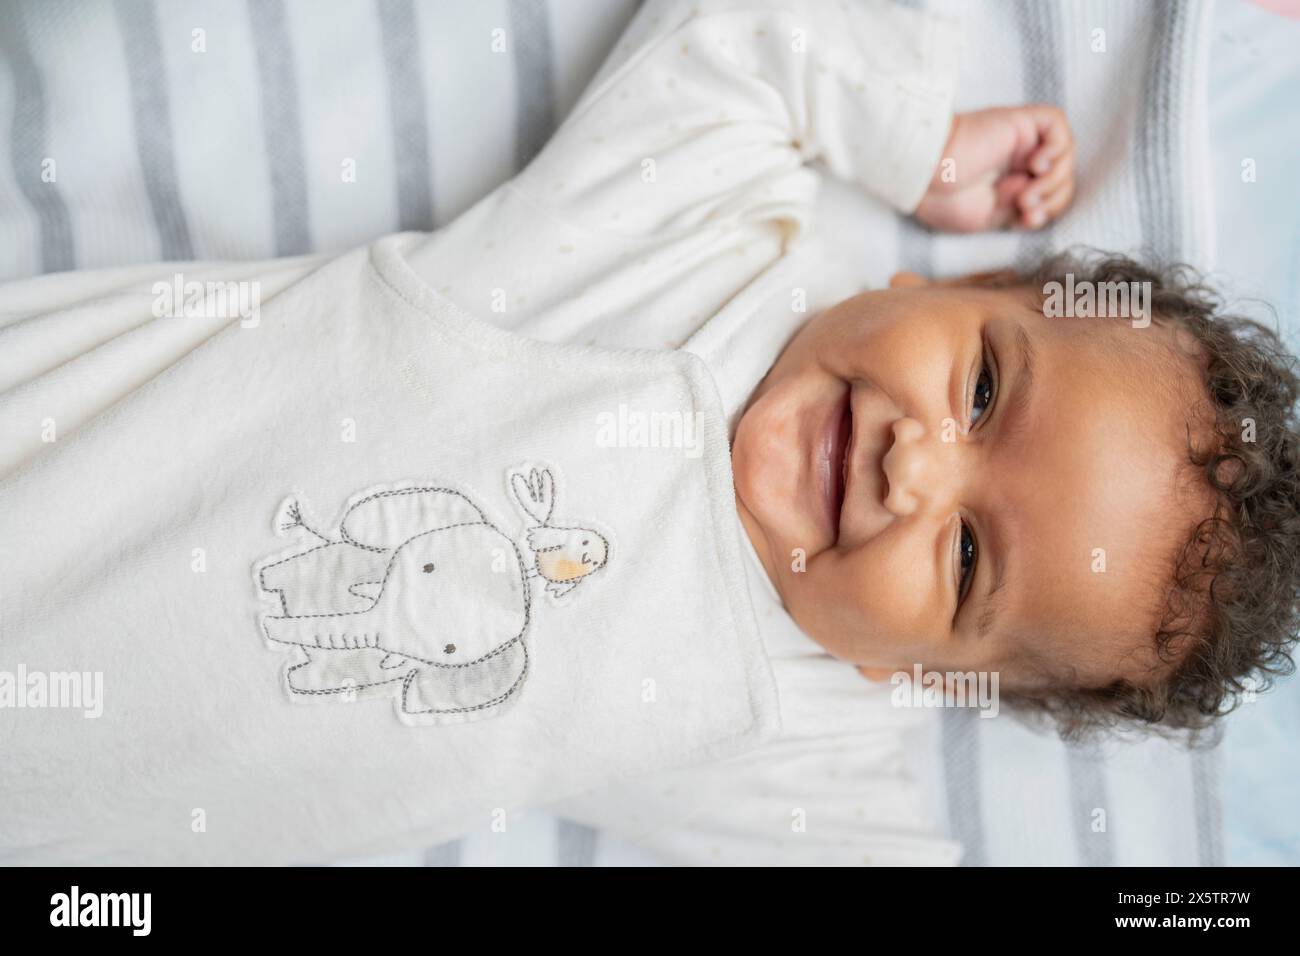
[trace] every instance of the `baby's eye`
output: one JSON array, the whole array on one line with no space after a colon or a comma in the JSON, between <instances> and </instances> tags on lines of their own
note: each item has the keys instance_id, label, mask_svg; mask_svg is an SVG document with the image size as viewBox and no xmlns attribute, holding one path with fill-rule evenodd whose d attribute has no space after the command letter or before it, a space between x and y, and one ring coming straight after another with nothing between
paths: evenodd
<instances>
[{"instance_id":1,"label":"baby's eye","mask_svg":"<svg viewBox=\"0 0 1300 956\"><path fill-rule=\"evenodd\" d=\"M992 403L993 395L993 379L987 363L983 362L973 391L971 413L971 425L976 424Z\"/></svg>"},{"instance_id":2,"label":"baby's eye","mask_svg":"<svg viewBox=\"0 0 1300 956\"><path fill-rule=\"evenodd\" d=\"M958 595L958 604L964 599L975 570L978 555L978 548L974 536L964 519L961 524L958 546L958 562L959 572Z\"/></svg>"}]
</instances>

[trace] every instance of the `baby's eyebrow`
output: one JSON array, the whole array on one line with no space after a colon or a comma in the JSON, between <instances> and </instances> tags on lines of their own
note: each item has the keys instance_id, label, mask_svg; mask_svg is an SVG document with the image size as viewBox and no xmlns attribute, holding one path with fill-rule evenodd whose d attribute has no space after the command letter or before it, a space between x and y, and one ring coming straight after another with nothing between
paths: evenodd
<instances>
[{"instance_id":1,"label":"baby's eyebrow","mask_svg":"<svg viewBox=\"0 0 1300 956\"><path fill-rule=\"evenodd\" d=\"M1021 372L1025 380L1024 384L1027 389L1032 383L1036 354L1034 345L1023 324L1018 323L1016 327L1016 342L1021 364Z\"/></svg>"},{"instance_id":2,"label":"baby's eyebrow","mask_svg":"<svg viewBox=\"0 0 1300 956\"><path fill-rule=\"evenodd\" d=\"M1005 421L1014 428L1023 424L1033 391L1036 351L1032 341L1023 324L1017 323L1015 328L1014 343L1019 362L1018 372L1015 381L1015 388L1010 398L1010 404L1004 417Z\"/></svg>"},{"instance_id":3,"label":"baby's eyebrow","mask_svg":"<svg viewBox=\"0 0 1300 956\"><path fill-rule=\"evenodd\" d=\"M1002 594L1005 583L1005 561L998 563L998 569L997 578L985 597L982 609L976 625L977 637L981 639L985 638L991 630L998 612L1002 605Z\"/></svg>"}]
</instances>

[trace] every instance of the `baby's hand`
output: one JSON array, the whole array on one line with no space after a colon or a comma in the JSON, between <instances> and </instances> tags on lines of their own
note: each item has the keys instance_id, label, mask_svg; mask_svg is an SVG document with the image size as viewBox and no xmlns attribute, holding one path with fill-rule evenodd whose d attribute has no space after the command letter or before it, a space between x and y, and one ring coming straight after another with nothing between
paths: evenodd
<instances>
[{"instance_id":1,"label":"baby's hand","mask_svg":"<svg viewBox=\"0 0 1300 956\"><path fill-rule=\"evenodd\" d=\"M956 115L942 157L927 192L915 212L917 219L938 230L968 232L1005 228L1039 229L1064 211L1074 194L1074 145L1068 121L1060 109L1046 104L1020 107L994 108Z\"/></svg>"}]
</instances>

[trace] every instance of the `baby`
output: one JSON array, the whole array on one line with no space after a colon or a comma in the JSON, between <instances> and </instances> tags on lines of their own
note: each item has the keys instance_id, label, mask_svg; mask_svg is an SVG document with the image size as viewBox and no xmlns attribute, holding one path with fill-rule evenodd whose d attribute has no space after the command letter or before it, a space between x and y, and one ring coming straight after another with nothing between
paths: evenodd
<instances>
[{"instance_id":1,"label":"baby","mask_svg":"<svg viewBox=\"0 0 1300 956\"><path fill-rule=\"evenodd\" d=\"M33 673L70 667L104 675L102 711L93 721L39 703L14 713L0 792L0 858L16 861L293 862L454 837L510 808L603 793L607 818L677 823L694 812L630 807L673 790L610 795L603 786L711 767L743 788L724 825L758 845L789 825L790 792L806 808L818 781L842 781L840 827L819 824L828 855L870 841L875 861L946 861L898 779L900 717L845 660L876 681L900 671L995 672L1015 700L1059 716L1067 734L1123 720L1195 728L1222 712L1250 675L1281 670L1297 624L1296 378L1290 360L1264 330L1226 317L1192 277L1102 256L1049 260L1034 274L990 273L937 283L904 272L885 290L862 292L864 266L817 233L814 210L825 170L937 231L1036 230L1063 214L1074 193L1074 146L1064 113L1046 105L952 113L956 25L892 3L717 0L647 5L554 138L526 170L437 233L393 235L339 257L187 266L188 280L256 283L258 315L151 314L149 290L170 290L173 267L45 277L0 290L8 347L0 351L0 539L15 542L0 569L2 650ZM594 424L622 412L693 423L688 450L623 437L611 448ZM1150 288L1116 316L1058 316L1056 284L1109 301L1114 282Z\"/></svg>"},{"instance_id":2,"label":"baby","mask_svg":"<svg viewBox=\"0 0 1300 956\"><path fill-rule=\"evenodd\" d=\"M741 419L733 450L740 518L786 606L807 634L875 680L919 665L940 672L996 671L1011 698L1057 714L1067 735L1121 722L1199 729L1229 708L1250 679L1285 670L1297 629L1300 511L1295 404L1300 388L1289 357L1266 328L1219 314L1212 295L1185 272L1159 272L1118 257L1078 260L1061 255L1029 275L996 273L934 283L909 273L895 276L889 291L863 293L820 314L784 350ZM1042 290L1070 273L1075 283L1150 283L1155 312L1149 329L1120 318L1066 318L1045 316Z\"/></svg>"}]
</instances>

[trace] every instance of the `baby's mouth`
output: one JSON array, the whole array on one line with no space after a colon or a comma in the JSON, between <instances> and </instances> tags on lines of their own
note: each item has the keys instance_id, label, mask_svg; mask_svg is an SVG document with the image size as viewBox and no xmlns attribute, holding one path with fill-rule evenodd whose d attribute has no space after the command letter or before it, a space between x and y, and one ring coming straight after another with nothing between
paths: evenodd
<instances>
[{"instance_id":1,"label":"baby's mouth","mask_svg":"<svg viewBox=\"0 0 1300 956\"><path fill-rule=\"evenodd\" d=\"M852 416L850 408L850 393L848 388L833 406L829 414L822 444L820 467L829 525L833 538L838 541L847 484L849 447L852 441Z\"/></svg>"},{"instance_id":2,"label":"baby's mouth","mask_svg":"<svg viewBox=\"0 0 1300 956\"><path fill-rule=\"evenodd\" d=\"M846 395L842 429L843 438L840 467L839 504L837 511L836 531L838 543L839 531L843 523L845 505L848 499L848 487L850 472L849 464L851 460L852 450L854 442L853 419L851 403Z\"/></svg>"}]
</instances>

